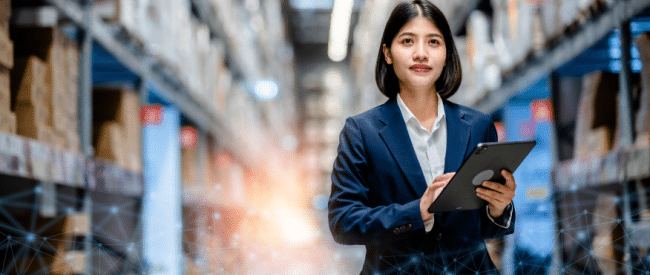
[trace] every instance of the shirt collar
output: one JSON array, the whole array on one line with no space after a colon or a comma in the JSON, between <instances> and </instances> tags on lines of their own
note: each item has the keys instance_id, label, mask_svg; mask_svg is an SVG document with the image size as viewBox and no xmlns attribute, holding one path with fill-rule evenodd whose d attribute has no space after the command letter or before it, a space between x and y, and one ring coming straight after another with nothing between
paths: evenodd
<instances>
[{"instance_id":1,"label":"shirt collar","mask_svg":"<svg viewBox=\"0 0 650 275\"><path fill-rule=\"evenodd\" d=\"M398 106L400 110L405 123L408 123L410 120L415 119L420 125L420 123L410 110L405 104L401 98L400 94L397 94L397 100ZM438 110L437 117L435 122L437 123L439 122L444 118L445 114L444 105L442 99L439 94L435 93L438 99Z\"/></svg>"}]
</instances>

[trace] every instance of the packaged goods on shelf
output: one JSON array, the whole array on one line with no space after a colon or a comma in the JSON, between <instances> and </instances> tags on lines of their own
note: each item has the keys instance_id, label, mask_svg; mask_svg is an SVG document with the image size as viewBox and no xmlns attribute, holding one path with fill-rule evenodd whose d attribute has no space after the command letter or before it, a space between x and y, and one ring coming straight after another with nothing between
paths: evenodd
<instances>
[{"instance_id":1,"label":"packaged goods on shelf","mask_svg":"<svg viewBox=\"0 0 650 275\"><path fill-rule=\"evenodd\" d=\"M86 251L78 249L78 238L85 237L90 234L90 219L88 215L84 213L73 213L66 216L64 220L61 234L56 237L61 240L57 246L57 251L54 257L50 272L53 274L83 274L87 273L86 268Z\"/></svg>"},{"instance_id":2,"label":"packaged goods on shelf","mask_svg":"<svg viewBox=\"0 0 650 275\"><path fill-rule=\"evenodd\" d=\"M12 134L16 134L16 116L14 113L7 109L8 110L0 110L0 132L2 132Z\"/></svg>"},{"instance_id":3,"label":"packaged goods on shelf","mask_svg":"<svg viewBox=\"0 0 650 275\"><path fill-rule=\"evenodd\" d=\"M66 139L65 132L58 131L53 129L52 136L51 145L56 148L63 150L67 150L67 144Z\"/></svg>"},{"instance_id":4,"label":"packaged goods on shelf","mask_svg":"<svg viewBox=\"0 0 650 275\"><path fill-rule=\"evenodd\" d=\"M12 14L11 0L0 0L0 32L5 32L5 33L9 31L9 25Z\"/></svg>"},{"instance_id":5,"label":"packaged goods on shelf","mask_svg":"<svg viewBox=\"0 0 650 275\"><path fill-rule=\"evenodd\" d=\"M155 9L158 15L158 20L154 27L156 31L151 31L152 38L149 40L155 43L160 43L160 57L163 62L176 68L180 62L179 58L176 53L176 43L178 43L178 39L173 31L176 23L174 20L169 20L174 17L175 10L172 10L177 7L179 1L165 0L159 0L152 3L156 7Z\"/></svg>"},{"instance_id":6,"label":"packaged goods on shelf","mask_svg":"<svg viewBox=\"0 0 650 275\"><path fill-rule=\"evenodd\" d=\"M109 23L118 24L124 28L128 33L134 36L138 34L137 17L137 12L141 3L141 0L95 0L94 5L94 11L96 12L97 16Z\"/></svg>"},{"instance_id":7,"label":"packaged goods on shelf","mask_svg":"<svg viewBox=\"0 0 650 275\"><path fill-rule=\"evenodd\" d=\"M126 155L123 163L117 163L133 171L141 171L141 129L139 113L139 99L136 93L127 88L96 88L93 94L93 124L100 125L110 122L115 122L120 126L122 134L119 138L122 143L125 150L123 150ZM97 142L102 137L98 135L93 138Z\"/></svg>"},{"instance_id":8,"label":"packaged goods on shelf","mask_svg":"<svg viewBox=\"0 0 650 275\"><path fill-rule=\"evenodd\" d=\"M623 230L620 224L611 222L616 220L621 216L617 209L616 196L604 193L598 195L592 223L594 228L594 236L592 241L593 257L604 274L615 274L620 270L623 259L623 245L619 243L624 237Z\"/></svg>"},{"instance_id":9,"label":"packaged goods on shelf","mask_svg":"<svg viewBox=\"0 0 650 275\"><path fill-rule=\"evenodd\" d=\"M583 88L577 115L576 120L575 145L574 158L581 159L587 159L593 157L601 157L608 153L610 149L614 146L616 136L617 98L619 78L617 74L596 71L586 75L583 79Z\"/></svg>"},{"instance_id":10,"label":"packaged goods on shelf","mask_svg":"<svg viewBox=\"0 0 650 275\"><path fill-rule=\"evenodd\" d=\"M79 92L78 94L79 84L79 49L75 40L70 39L66 39L64 46L67 62L66 69L67 67L67 75L68 85L65 102L66 102L66 106L64 109L70 114L76 116L78 109L78 105L77 107Z\"/></svg>"},{"instance_id":11,"label":"packaged goods on shelf","mask_svg":"<svg viewBox=\"0 0 650 275\"><path fill-rule=\"evenodd\" d=\"M66 131L65 134L65 148L70 151L73 152L78 153L80 148L80 139L78 134L76 130L77 128L78 127L73 127L71 131Z\"/></svg>"},{"instance_id":12,"label":"packaged goods on shelf","mask_svg":"<svg viewBox=\"0 0 650 275\"><path fill-rule=\"evenodd\" d=\"M22 7L17 9L13 11L12 20L12 24L21 25L26 25L43 26L54 27L58 24L59 16L57 8L53 6L42 6L38 7Z\"/></svg>"},{"instance_id":13,"label":"packaged goods on shelf","mask_svg":"<svg viewBox=\"0 0 650 275\"><path fill-rule=\"evenodd\" d=\"M114 163L121 167L127 167L126 152L128 152L126 145L123 141L124 136L122 127L118 122L108 121L99 126L95 136L97 140L95 144L95 156Z\"/></svg>"},{"instance_id":14,"label":"packaged goods on shelf","mask_svg":"<svg viewBox=\"0 0 650 275\"><path fill-rule=\"evenodd\" d=\"M547 39L552 39L560 35L562 31L561 26L558 19L559 15L557 2L559 0L555 0L551 1L542 1L539 5L538 3L541 15L542 28L544 35Z\"/></svg>"},{"instance_id":15,"label":"packaged goods on shelf","mask_svg":"<svg viewBox=\"0 0 650 275\"><path fill-rule=\"evenodd\" d=\"M572 0L556 0L557 10L559 16L558 21L561 25L563 30L564 30L574 24L578 18L579 10L578 1Z\"/></svg>"},{"instance_id":16,"label":"packaged goods on shelf","mask_svg":"<svg viewBox=\"0 0 650 275\"><path fill-rule=\"evenodd\" d=\"M49 88L46 82L46 66L42 60L35 56L31 56L29 57L21 57L16 59L15 68L11 71L12 93L12 108L15 108L18 103L34 105L45 105L45 98L48 93Z\"/></svg>"},{"instance_id":17,"label":"packaged goods on shelf","mask_svg":"<svg viewBox=\"0 0 650 275\"><path fill-rule=\"evenodd\" d=\"M638 135L636 144L642 146L650 146L650 33L643 33L636 38L634 42L637 47L639 53L639 57L642 62L642 68L640 74L641 84L640 107L636 119L635 131Z\"/></svg>"},{"instance_id":18,"label":"packaged goods on shelf","mask_svg":"<svg viewBox=\"0 0 650 275\"><path fill-rule=\"evenodd\" d=\"M196 132L193 128L189 127L184 127L181 134L181 175L182 183L186 186L196 186L198 178L197 175L197 159Z\"/></svg>"},{"instance_id":19,"label":"packaged goods on shelf","mask_svg":"<svg viewBox=\"0 0 650 275\"><path fill-rule=\"evenodd\" d=\"M8 68L9 69L13 68L14 62L14 44L11 40L9 35L8 30L0 30L0 67Z\"/></svg>"},{"instance_id":20,"label":"packaged goods on shelf","mask_svg":"<svg viewBox=\"0 0 650 275\"><path fill-rule=\"evenodd\" d=\"M524 61L529 53L531 52L533 45L533 22L534 14L533 5L524 0L518 0L514 1L508 1L508 13L509 39L508 43L511 45L510 50L515 65Z\"/></svg>"},{"instance_id":21,"label":"packaged goods on shelf","mask_svg":"<svg viewBox=\"0 0 650 275\"><path fill-rule=\"evenodd\" d=\"M7 110L11 110L11 98L12 100L10 85L12 83L11 79L11 75L9 69L0 67L0 111Z\"/></svg>"},{"instance_id":22,"label":"packaged goods on shelf","mask_svg":"<svg viewBox=\"0 0 650 275\"><path fill-rule=\"evenodd\" d=\"M51 126L47 125L48 115L49 117L49 111L46 105L34 106L34 105L18 103L16 106L15 111L17 122L17 134L40 141L46 144L52 144L52 138L53 130Z\"/></svg>"},{"instance_id":23,"label":"packaged goods on shelf","mask_svg":"<svg viewBox=\"0 0 650 275\"><path fill-rule=\"evenodd\" d=\"M68 110L75 110L76 106L69 106L68 100L70 91L69 54L66 50L69 46L75 43L72 39L67 37L59 28L53 27L27 26L13 26L11 31L16 47L16 56L23 58L27 58L32 56L36 56L45 62L45 81L47 89L43 97L44 103L49 107L48 123L56 133L62 136L65 131L72 130L67 128L68 122ZM22 78L24 79L27 74L24 74Z\"/></svg>"}]
</instances>

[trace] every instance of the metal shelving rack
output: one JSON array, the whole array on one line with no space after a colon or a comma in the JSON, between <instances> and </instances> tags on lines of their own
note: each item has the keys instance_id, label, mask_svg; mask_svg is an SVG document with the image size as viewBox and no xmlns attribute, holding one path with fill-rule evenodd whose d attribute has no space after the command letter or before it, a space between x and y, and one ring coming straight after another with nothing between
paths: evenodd
<instances>
[{"instance_id":1,"label":"metal shelving rack","mask_svg":"<svg viewBox=\"0 0 650 275\"><path fill-rule=\"evenodd\" d=\"M650 6L650 0L620 0L614 2L613 6L607 11L585 24L575 33L567 36L561 37L561 42L554 46L536 54L532 60L523 64L514 72L504 80L502 86L489 93L473 107L487 113L491 113L497 110L506 103L508 99L535 83L539 79L548 75L550 71L553 71L568 61L576 57L601 39L613 30L619 28L621 23L627 21Z\"/></svg>"},{"instance_id":2,"label":"metal shelving rack","mask_svg":"<svg viewBox=\"0 0 650 275\"><path fill-rule=\"evenodd\" d=\"M620 85L618 103L618 123L621 127L621 135L620 149L615 149L604 157L586 160L571 160L558 162L558 155L554 151L555 164L552 173L554 189L554 195L571 193L581 190L607 190L618 193L621 199L619 203L622 213L621 223L628 234L624 241L623 272L627 274L634 274L631 259L633 246L650 248L650 225L639 222L632 222L630 205L635 183L638 192L639 180L650 178L650 148L633 148L633 131L630 81L632 73L630 65L630 53L631 37L629 28L631 19L650 7L650 0L621 0L615 2L603 13L579 26L578 30L561 38L560 42L540 52L536 52L532 59L522 64L504 80L503 84L493 92L487 94L473 107L488 113L494 113L510 99L533 84L539 79L550 76L550 89L555 101L559 91L554 71L587 50L615 29L621 30L621 62L622 66L619 76ZM558 227L555 234L556 241L553 255L554 261L549 271L554 275L562 272L562 244ZM560 212L556 208L556 222ZM557 208L557 198L554 198L555 204Z\"/></svg>"},{"instance_id":3,"label":"metal shelving rack","mask_svg":"<svg viewBox=\"0 0 650 275\"><path fill-rule=\"evenodd\" d=\"M58 0L46 0L51 4L59 9L65 17L69 18L80 28L90 33L91 38L97 41L123 65L138 76L141 80L142 85L149 87L154 87L157 95L178 107L181 112L200 128L206 131L216 138L224 140L228 138L223 123L217 116L214 111L209 109L204 103L194 98L185 86L172 71L158 60L149 56L135 45L133 41L121 39L118 30L95 17L90 7L84 7L74 1ZM84 21L84 16L90 17ZM209 25L214 28L214 23Z\"/></svg>"},{"instance_id":4,"label":"metal shelving rack","mask_svg":"<svg viewBox=\"0 0 650 275\"><path fill-rule=\"evenodd\" d=\"M93 64L92 57L93 43L97 43L107 50L117 61L137 76L136 88L140 95L141 106L147 104L148 93L152 90L163 100L177 107L184 116L195 125L203 135L208 135L224 144L235 144L224 126L223 120L201 100L197 100L171 68L159 60L150 56L131 39L120 32L119 27L106 24L93 14L93 0L45 0L45 2L57 8L61 15L71 21L79 31L78 42L80 46L79 87L79 120L80 154L58 149L20 136L0 133L0 173L20 181L27 180L36 184L35 190L44 190L38 199L36 208L57 212L57 185L76 189L76 211L82 212L92 217L95 208L92 195L94 191L128 197L137 201L141 199L144 192L143 174L132 172L114 165L94 158L94 151L92 147L92 98L93 82L91 73ZM200 0L191 0L197 6L202 20L208 24L214 37L218 32L216 21L207 19L208 3ZM84 251L93 251L98 242L91 234L84 239ZM91 273L93 269L92 257L86 257L86 270ZM144 272L142 263L130 263L136 272ZM133 234L136 242L141 236L141 226L137 225ZM142 250L138 249L137 254L142 256ZM129 256L126 261L134 260Z\"/></svg>"}]
</instances>

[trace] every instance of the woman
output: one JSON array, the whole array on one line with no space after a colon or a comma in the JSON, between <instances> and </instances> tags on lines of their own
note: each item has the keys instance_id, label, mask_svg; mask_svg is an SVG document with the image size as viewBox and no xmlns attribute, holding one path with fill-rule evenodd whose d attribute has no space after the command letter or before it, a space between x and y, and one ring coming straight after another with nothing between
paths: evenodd
<instances>
[{"instance_id":1,"label":"woman","mask_svg":"<svg viewBox=\"0 0 650 275\"><path fill-rule=\"evenodd\" d=\"M381 92L389 98L387 102L361 114L348 118L341 133L338 154L332 173L332 192L328 203L330 231L338 243L366 245L366 255L361 274L498 274L487 252L484 239L500 237L513 232L515 216L512 200L516 187L512 174L502 170L506 183L483 182L483 188L477 189L477 195L488 202L487 208L482 209L441 213L428 213L428 208L478 143L497 141L496 129L490 116L475 110L449 102L448 98L456 92L461 81L461 66L448 23L439 9L425 0L416 0L408 3L402 2L393 10L384 31L376 65L376 81Z\"/></svg>"}]
</instances>

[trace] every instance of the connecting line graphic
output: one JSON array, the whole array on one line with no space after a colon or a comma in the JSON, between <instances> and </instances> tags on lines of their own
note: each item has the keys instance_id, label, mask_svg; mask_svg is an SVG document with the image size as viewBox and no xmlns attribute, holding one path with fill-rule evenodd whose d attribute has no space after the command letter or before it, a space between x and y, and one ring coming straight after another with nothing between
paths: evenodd
<instances>
[{"instance_id":1,"label":"connecting line graphic","mask_svg":"<svg viewBox=\"0 0 650 275\"><path fill-rule=\"evenodd\" d=\"M622 217L609 215L620 210L621 197L611 196L611 208L603 207L595 198L600 193L582 189L580 194L566 193L558 198L563 206L560 210L560 219L547 226L517 231L515 236L528 239L530 245L545 245L549 240L538 236L552 235L561 237L563 259L559 270L559 274L606 274L610 271L620 273L629 268L635 274L650 274L649 255L648 250L632 244L630 251L631 259L623 260L624 248L622 243L630 240L632 235L650 229L646 226L626 227ZM303 274L347 274L343 266L355 261L347 258L362 259L356 252L339 252L344 248L335 248L331 236L324 234L317 248L295 248L291 257L287 258L284 250L267 244L257 243L256 239L246 239L237 228L228 238L215 238L226 225L225 214L201 213L201 209L194 209L184 214L189 216L182 227L185 266L195 265L201 272L211 274L258 274L271 269L274 273L286 274L296 270L307 271ZM0 251L1 255L0 274L52 274L63 270L52 270L51 264L58 256L57 251L62 247L80 247L80 239L67 239L63 232L56 230L68 214L75 213L73 206L80 202L76 196L57 193L57 215L51 218L42 218L37 203L28 203L41 192L37 187L10 194L0 194ZM140 252L143 248L142 240L137 235L141 226L138 201L133 198L106 203L99 201L93 202L91 250L84 253L92 258L93 274L135 274L144 272L148 268ZM481 265L490 259L477 259L479 252L496 249L497 253L506 254L507 247L502 239L487 245L472 243L464 239L460 250L445 251L435 256L445 260L427 257L416 251L380 258L392 268L380 272L387 274L416 274L414 270L426 266L430 274L446 274L451 270L462 267L478 274L491 274L495 271L479 272ZM515 243L513 258L503 259L499 271L510 270L516 274L543 274L549 271L550 261L547 255L538 255ZM310 252L317 256L319 264L314 264ZM316 253L321 247L326 247L332 251ZM197 239L201 239L204 246L200 245ZM254 267L247 266L256 263Z\"/></svg>"}]
</instances>

